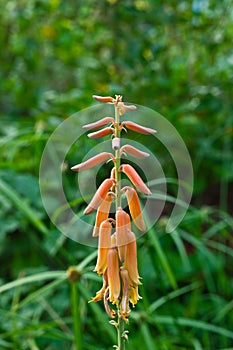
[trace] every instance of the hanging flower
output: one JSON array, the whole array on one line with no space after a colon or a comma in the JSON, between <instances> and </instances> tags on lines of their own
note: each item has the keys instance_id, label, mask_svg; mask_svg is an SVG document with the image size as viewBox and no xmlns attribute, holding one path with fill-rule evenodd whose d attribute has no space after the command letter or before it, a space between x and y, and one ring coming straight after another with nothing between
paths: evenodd
<instances>
[{"instance_id":1,"label":"hanging flower","mask_svg":"<svg viewBox=\"0 0 233 350\"><path fill-rule=\"evenodd\" d=\"M118 253L116 248L112 248L108 251L107 260L107 265L109 292L109 301L113 304L117 304L118 306L121 287L119 271L119 264Z\"/></svg>"},{"instance_id":2,"label":"hanging flower","mask_svg":"<svg viewBox=\"0 0 233 350\"><path fill-rule=\"evenodd\" d=\"M97 121L83 126L84 129L87 130L91 130L101 128L101 127L106 125L110 123L114 124L114 118L110 117L107 117L103 118Z\"/></svg>"},{"instance_id":3,"label":"hanging flower","mask_svg":"<svg viewBox=\"0 0 233 350\"><path fill-rule=\"evenodd\" d=\"M127 244L126 249L124 264L124 268L128 271L130 280L130 285L132 286L136 286L141 284L139 278L137 262L137 253L136 238L133 232L129 231L127 233L127 239L129 243Z\"/></svg>"},{"instance_id":4,"label":"hanging flower","mask_svg":"<svg viewBox=\"0 0 233 350\"><path fill-rule=\"evenodd\" d=\"M151 191L149 189L145 184L134 168L130 165L128 164L124 164L120 166L119 171L125 173L131 181L133 184L138 190L139 191L146 195L151 195Z\"/></svg>"},{"instance_id":5,"label":"hanging flower","mask_svg":"<svg viewBox=\"0 0 233 350\"><path fill-rule=\"evenodd\" d=\"M99 237L98 255L97 262L96 266L94 270L95 272L96 270L97 274L101 274L106 270L107 266L107 257L109 250L111 247L111 234L112 226L110 221L111 219L110 220L106 220L104 221L100 224Z\"/></svg>"},{"instance_id":6,"label":"hanging flower","mask_svg":"<svg viewBox=\"0 0 233 350\"><path fill-rule=\"evenodd\" d=\"M140 203L136 190L128 186L127 186L122 189L122 190L126 195L129 208L131 216L135 224L138 228L139 230L144 231L146 230L146 226L143 218Z\"/></svg>"},{"instance_id":7,"label":"hanging flower","mask_svg":"<svg viewBox=\"0 0 233 350\"><path fill-rule=\"evenodd\" d=\"M114 159L113 155L111 153L105 152L103 152L93 157L82 163L76 165L71 168L71 170L76 171L83 171L89 169L93 167L110 159Z\"/></svg>"},{"instance_id":8,"label":"hanging flower","mask_svg":"<svg viewBox=\"0 0 233 350\"><path fill-rule=\"evenodd\" d=\"M101 223L108 218L111 205L112 201L112 197L114 196L114 193L110 192L108 192L104 199L98 208L97 212L96 217L95 225L93 231L93 237L94 237L98 236L99 232L99 228Z\"/></svg>"},{"instance_id":9,"label":"hanging flower","mask_svg":"<svg viewBox=\"0 0 233 350\"><path fill-rule=\"evenodd\" d=\"M94 139L101 138L110 134L114 134L114 129L111 127L107 127L105 128L95 132L89 133L87 136L90 138Z\"/></svg>"},{"instance_id":10,"label":"hanging flower","mask_svg":"<svg viewBox=\"0 0 233 350\"><path fill-rule=\"evenodd\" d=\"M91 201L87 207L84 212L85 215L89 214L97 209L101 203L106 197L107 194L112 186L114 185L115 181L114 179L105 179L102 183L93 197Z\"/></svg>"},{"instance_id":11,"label":"hanging flower","mask_svg":"<svg viewBox=\"0 0 233 350\"><path fill-rule=\"evenodd\" d=\"M125 145L121 147L121 154L125 153L125 152L135 157L140 158L144 158L149 156L149 153L144 152L130 145Z\"/></svg>"},{"instance_id":12,"label":"hanging flower","mask_svg":"<svg viewBox=\"0 0 233 350\"><path fill-rule=\"evenodd\" d=\"M116 244L117 244L120 261L123 262L125 258L125 252L127 241L127 231L132 229L131 228L130 217L122 208L118 208L116 212Z\"/></svg>"},{"instance_id":13,"label":"hanging flower","mask_svg":"<svg viewBox=\"0 0 233 350\"><path fill-rule=\"evenodd\" d=\"M133 131L143 134L147 135L156 133L157 131L154 129L142 126L134 122L130 121L123 121L121 125L121 127L125 127Z\"/></svg>"}]
</instances>

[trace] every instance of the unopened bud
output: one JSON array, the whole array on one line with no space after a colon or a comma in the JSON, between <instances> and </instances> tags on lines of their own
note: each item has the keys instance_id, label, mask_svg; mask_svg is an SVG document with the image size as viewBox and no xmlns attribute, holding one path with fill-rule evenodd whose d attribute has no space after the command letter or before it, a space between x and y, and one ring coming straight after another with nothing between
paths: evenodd
<instances>
[{"instance_id":1,"label":"unopened bud","mask_svg":"<svg viewBox=\"0 0 233 350\"><path fill-rule=\"evenodd\" d=\"M112 149L116 151L117 150L120 148L120 138L116 137L112 139Z\"/></svg>"}]
</instances>

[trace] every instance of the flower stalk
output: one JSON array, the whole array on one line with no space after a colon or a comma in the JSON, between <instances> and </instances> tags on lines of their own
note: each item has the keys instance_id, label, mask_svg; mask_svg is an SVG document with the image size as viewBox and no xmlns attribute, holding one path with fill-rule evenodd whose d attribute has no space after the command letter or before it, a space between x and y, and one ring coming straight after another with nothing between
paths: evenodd
<instances>
[{"instance_id":1,"label":"flower stalk","mask_svg":"<svg viewBox=\"0 0 233 350\"><path fill-rule=\"evenodd\" d=\"M83 346L82 345L83 342L82 335L81 319L80 314L80 307L77 282L80 276L79 272L75 266L71 266L68 270L67 272L67 276L70 283L71 291L71 302L73 321L74 342L74 349L77 350L82 350Z\"/></svg>"},{"instance_id":2,"label":"flower stalk","mask_svg":"<svg viewBox=\"0 0 233 350\"><path fill-rule=\"evenodd\" d=\"M98 237L98 256L96 266L94 271L103 276L103 283L102 287L90 301L97 302L103 299L104 303L105 309L110 318L118 317L117 323L114 319L109 322L117 328L117 338L118 344L114 347L119 350L125 350L125 343L128 339L128 331L124 330L125 325L128 321L131 309L141 298L138 292L138 287L141 283L138 271L136 238L131 228L131 218L133 223L139 230L144 231L147 229L143 219L141 206L137 191L147 195L151 194L149 189L134 168L128 164L121 164L121 158L122 154L126 153L138 158L144 158L149 156L149 154L130 145L125 145L121 147L121 131L127 129L147 135L156 133L154 129L145 127L130 121L121 122L120 117L126 112L135 111L137 106L131 105L125 105L122 101L122 95L117 95L113 98L109 96L105 97L94 95L93 98L99 102L113 104L115 112L114 118L110 117L105 117L99 120L84 126L85 131L100 129L89 134L88 136L97 139L111 134L112 140L112 149L114 154L105 152L101 153L82 163L75 165L71 169L75 171L83 171L109 160L113 162L113 166L109 178L105 179L97 190L84 212L85 216L97 210L94 229L93 230L93 237ZM121 188L121 178L123 172L130 181L132 185ZM129 209L129 215L124 207L122 209L122 196L126 196ZM115 218L109 217L110 208L113 201L115 201Z\"/></svg>"}]
</instances>

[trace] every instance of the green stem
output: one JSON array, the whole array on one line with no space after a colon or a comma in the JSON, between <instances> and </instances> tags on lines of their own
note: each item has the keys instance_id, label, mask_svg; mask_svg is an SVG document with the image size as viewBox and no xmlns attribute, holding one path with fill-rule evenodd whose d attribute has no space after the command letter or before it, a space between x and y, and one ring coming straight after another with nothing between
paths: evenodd
<instances>
[{"instance_id":1,"label":"green stem","mask_svg":"<svg viewBox=\"0 0 233 350\"><path fill-rule=\"evenodd\" d=\"M117 149L115 152L115 160L116 178L116 211L117 209L117 208L121 207L121 183L120 185L121 178L121 174L119 171L119 169L121 161L120 149ZM120 122L120 117L118 108L115 106L115 132L116 134L114 135L118 138L120 138L121 131L119 126Z\"/></svg>"},{"instance_id":2,"label":"green stem","mask_svg":"<svg viewBox=\"0 0 233 350\"><path fill-rule=\"evenodd\" d=\"M122 316L118 316L118 326L117 330L118 334L118 350L125 350L125 338L123 337L124 329L124 320L120 317Z\"/></svg>"},{"instance_id":3,"label":"green stem","mask_svg":"<svg viewBox=\"0 0 233 350\"><path fill-rule=\"evenodd\" d=\"M73 321L74 341L74 349L77 350L81 350L82 348L82 339L81 324L79 308L79 299L78 294L77 281L73 281L70 283L71 287L71 297L72 307Z\"/></svg>"}]
</instances>

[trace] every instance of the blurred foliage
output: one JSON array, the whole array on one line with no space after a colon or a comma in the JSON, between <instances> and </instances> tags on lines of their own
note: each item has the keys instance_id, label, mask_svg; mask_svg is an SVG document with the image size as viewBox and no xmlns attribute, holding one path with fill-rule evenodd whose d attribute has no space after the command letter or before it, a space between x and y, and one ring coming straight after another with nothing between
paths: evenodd
<instances>
[{"instance_id":1,"label":"blurred foliage","mask_svg":"<svg viewBox=\"0 0 233 350\"><path fill-rule=\"evenodd\" d=\"M68 284L65 271L71 265L76 265L92 252L91 248L81 246L63 237L49 221L40 199L38 177L40 160L46 141L54 129L69 115L92 104L92 94L106 95L123 94L124 100L147 106L166 116L175 126L185 141L193 161L195 184L193 202L183 222L173 235L164 234L163 218L139 243L140 271L144 278L141 292L143 299L132 314L129 349L139 349L143 346L148 349L168 350L185 349L225 349L233 346L232 292L233 288L232 269L233 248L232 237L232 223L233 141L232 83L233 77L233 8L230 0L157 1L151 0L66 0L0 0L0 46L0 120L0 221L1 283L23 281L2 291L0 306L0 348L5 349L55 349L70 348L73 340ZM85 303L98 287L90 268L85 267L79 285L81 298L80 305L85 349L105 349L113 343L111 329L100 305ZM24 276L35 276L36 280L25 283ZM62 280L53 276L54 271L61 271ZM172 279L178 286L177 291L172 291ZM172 169L165 175L171 177L175 175ZM46 281L43 277L45 272L51 273ZM79 151L75 161L82 157ZM156 153L161 152L155 144Z\"/></svg>"}]
</instances>

